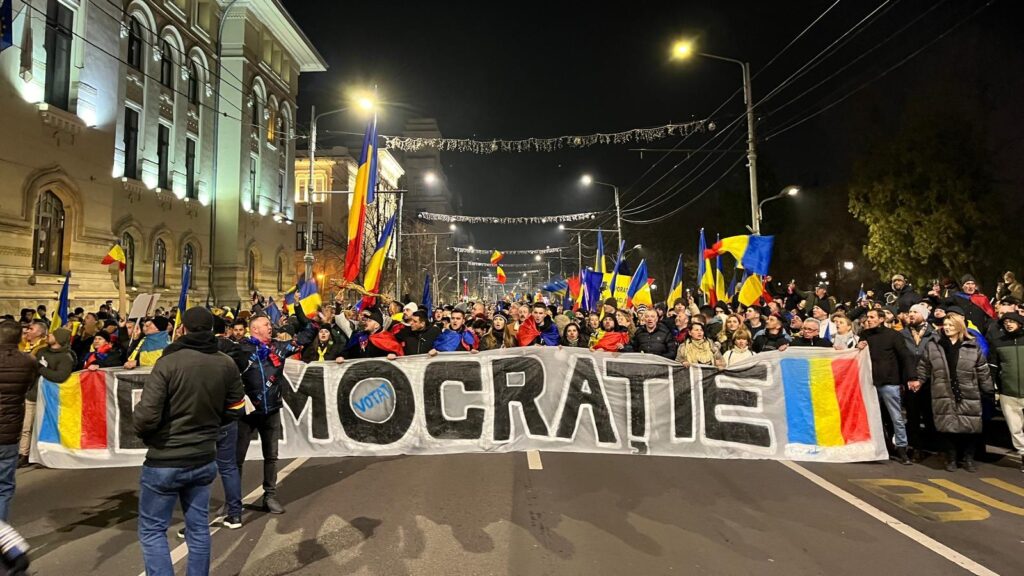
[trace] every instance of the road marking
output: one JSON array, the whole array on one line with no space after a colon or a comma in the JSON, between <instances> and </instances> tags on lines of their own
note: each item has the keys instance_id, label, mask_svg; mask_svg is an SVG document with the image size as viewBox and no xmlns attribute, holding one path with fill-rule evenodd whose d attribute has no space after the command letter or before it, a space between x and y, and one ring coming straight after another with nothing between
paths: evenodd
<instances>
[{"instance_id":1,"label":"road marking","mask_svg":"<svg viewBox=\"0 0 1024 576\"><path fill-rule=\"evenodd\" d=\"M888 514L794 462L788 461L780 461L780 463L822 488L869 515L926 548L973 574L980 576L997 576L997 573L939 542Z\"/></svg>"},{"instance_id":2,"label":"road marking","mask_svg":"<svg viewBox=\"0 0 1024 576\"><path fill-rule=\"evenodd\" d=\"M987 451L993 452L999 454L1012 460L1020 461L1022 458L1020 454L1015 451L1007 450L1003 448L990 445L986 445Z\"/></svg>"},{"instance_id":3,"label":"road marking","mask_svg":"<svg viewBox=\"0 0 1024 576\"><path fill-rule=\"evenodd\" d=\"M288 475L307 461L309 457L297 458L279 471L277 481L279 486ZM172 565L176 564L185 558L188 554L187 543L182 543L171 551L171 559ZM262 493L262 485L244 497L242 501L243 505L254 503ZM211 528L210 532L211 536L216 533L223 527L218 521L217 525ZM146 572L144 571L138 576L146 576Z\"/></svg>"},{"instance_id":4,"label":"road marking","mask_svg":"<svg viewBox=\"0 0 1024 576\"><path fill-rule=\"evenodd\" d=\"M537 450L528 450L527 452L528 466L530 470L543 470L543 467L539 451Z\"/></svg>"}]
</instances>

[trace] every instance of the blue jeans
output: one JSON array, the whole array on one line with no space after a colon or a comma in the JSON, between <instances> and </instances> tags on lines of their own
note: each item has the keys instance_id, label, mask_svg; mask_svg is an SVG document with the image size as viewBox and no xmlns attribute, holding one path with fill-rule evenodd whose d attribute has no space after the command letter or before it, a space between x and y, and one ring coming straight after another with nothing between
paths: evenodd
<instances>
[{"instance_id":1,"label":"blue jeans","mask_svg":"<svg viewBox=\"0 0 1024 576\"><path fill-rule=\"evenodd\" d=\"M10 501L12 500L15 490L15 476L18 460L19 444L11 444L9 445L0 445L0 520L6 522L8 518Z\"/></svg>"},{"instance_id":2,"label":"blue jeans","mask_svg":"<svg viewBox=\"0 0 1024 576\"><path fill-rule=\"evenodd\" d=\"M906 428L901 408L901 390L899 385L882 385L876 387L880 402L888 413L894 429L894 438L893 443L898 448L906 448L908 444Z\"/></svg>"},{"instance_id":3,"label":"blue jeans","mask_svg":"<svg viewBox=\"0 0 1024 576\"><path fill-rule=\"evenodd\" d=\"M174 569L171 561L167 533L175 504L180 500L184 512L186 528L185 535L189 553L187 569L188 576L208 575L210 563L210 536L208 515L209 511L210 487L218 470L214 462L191 468L163 468L143 466L140 481L141 491L139 501L138 533L143 555L147 576L174 576Z\"/></svg>"},{"instance_id":4,"label":"blue jeans","mask_svg":"<svg viewBox=\"0 0 1024 576\"><path fill-rule=\"evenodd\" d=\"M222 481L226 504L226 512L229 517L240 517L242 512L241 478L239 468L236 459L237 433L238 421L234 421L229 424L220 427L217 443L216 465Z\"/></svg>"}]
</instances>

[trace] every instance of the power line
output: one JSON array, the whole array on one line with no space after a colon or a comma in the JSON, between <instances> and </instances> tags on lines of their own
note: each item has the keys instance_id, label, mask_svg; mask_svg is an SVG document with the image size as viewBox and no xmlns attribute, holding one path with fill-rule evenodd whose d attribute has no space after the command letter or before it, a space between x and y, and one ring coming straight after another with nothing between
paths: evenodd
<instances>
[{"instance_id":1,"label":"power line","mask_svg":"<svg viewBox=\"0 0 1024 576\"><path fill-rule=\"evenodd\" d=\"M671 211L658 217L647 220L626 220L628 223L642 225L650 224L665 220L691 205L699 199L722 180L726 176L742 161L746 158L745 152L735 160L724 173L690 200Z\"/></svg>"}]
</instances>

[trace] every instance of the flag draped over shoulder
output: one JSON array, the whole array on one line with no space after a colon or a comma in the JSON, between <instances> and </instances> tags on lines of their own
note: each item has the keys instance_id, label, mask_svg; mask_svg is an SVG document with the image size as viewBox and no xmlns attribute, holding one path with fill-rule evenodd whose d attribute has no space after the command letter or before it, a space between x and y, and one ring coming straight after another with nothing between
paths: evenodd
<instances>
[{"instance_id":1,"label":"flag draped over shoulder","mask_svg":"<svg viewBox=\"0 0 1024 576\"><path fill-rule=\"evenodd\" d=\"M110 265L117 261L120 270L125 270L126 266L126 256L122 248L119 244L115 244L108 252L101 262L102 265Z\"/></svg>"},{"instance_id":2,"label":"flag draped over shoulder","mask_svg":"<svg viewBox=\"0 0 1024 576\"><path fill-rule=\"evenodd\" d=\"M616 352L620 350L620 345L624 347L629 341L629 336L628 332L623 332L613 331L611 332L605 332L601 333L593 347L596 350L601 350L611 352Z\"/></svg>"},{"instance_id":3,"label":"flag draped over shoulder","mask_svg":"<svg viewBox=\"0 0 1024 576\"><path fill-rule=\"evenodd\" d=\"M68 321L69 311L69 287L71 274L69 270L66 275L65 280L59 298L58 306L53 315L50 326L50 332L65 325Z\"/></svg>"},{"instance_id":4,"label":"flag draped over shoulder","mask_svg":"<svg viewBox=\"0 0 1024 576\"><path fill-rule=\"evenodd\" d=\"M393 236L395 222L397 214L394 214L387 222L376 245L375 250L366 269L364 277L364 287L368 292L375 293L378 291L385 261ZM375 303L377 297L371 296L364 296L361 309L371 306Z\"/></svg>"},{"instance_id":5,"label":"flag draped over shoulder","mask_svg":"<svg viewBox=\"0 0 1024 576\"><path fill-rule=\"evenodd\" d=\"M358 277L362 256L362 248L367 206L374 201L377 176L377 118L375 114L368 126L365 134L356 177L356 183L352 195L352 202L349 210L347 231L348 235L348 243L345 259L344 278L351 283Z\"/></svg>"}]
</instances>

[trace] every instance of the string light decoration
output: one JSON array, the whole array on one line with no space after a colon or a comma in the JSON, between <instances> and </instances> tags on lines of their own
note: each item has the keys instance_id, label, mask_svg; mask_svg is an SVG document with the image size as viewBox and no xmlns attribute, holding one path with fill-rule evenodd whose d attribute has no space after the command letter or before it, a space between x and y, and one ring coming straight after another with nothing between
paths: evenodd
<instances>
[{"instance_id":1,"label":"string light decoration","mask_svg":"<svg viewBox=\"0 0 1024 576\"><path fill-rule=\"evenodd\" d=\"M504 269L507 268L511 269L518 268L536 267L537 263L523 263L511 264L501 263L500 267ZM493 268L496 266L487 262L479 262L467 261L460 264L472 267L488 267Z\"/></svg>"},{"instance_id":2,"label":"string light decoration","mask_svg":"<svg viewBox=\"0 0 1024 576\"><path fill-rule=\"evenodd\" d=\"M556 253L569 248L561 247L550 248L531 250L499 250L503 255L526 255L549 254ZM494 250L474 249L459 247L452 247L452 250L461 254L473 254L488 255L492 254Z\"/></svg>"},{"instance_id":3,"label":"string light decoration","mask_svg":"<svg viewBox=\"0 0 1024 576\"><path fill-rule=\"evenodd\" d=\"M647 143L675 136L684 137L694 133L714 130L714 124L706 119L679 124L669 124L652 128L640 128L614 133L599 133L587 135L572 135L549 138L531 138L516 140L487 140L436 138L418 138L399 136L383 136L386 148L411 152L426 149L435 149L439 151L462 152L481 154L490 154L500 152L552 152L564 149L577 149L600 145L609 145Z\"/></svg>"},{"instance_id":4,"label":"string light decoration","mask_svg":"<svg viewBox=\"0 0 1024 576\"><path fill-rule=\"evenodd\" d=\"M576 222L593 219L602 214L602 212L589 212L563 215L528 217L488 217L453 215L448 215L426 212L420 212L417 217L422 220L435 222L454 223L483 224L516 225L531 224L542 224Z\"/></svg>"}]
</instances>

